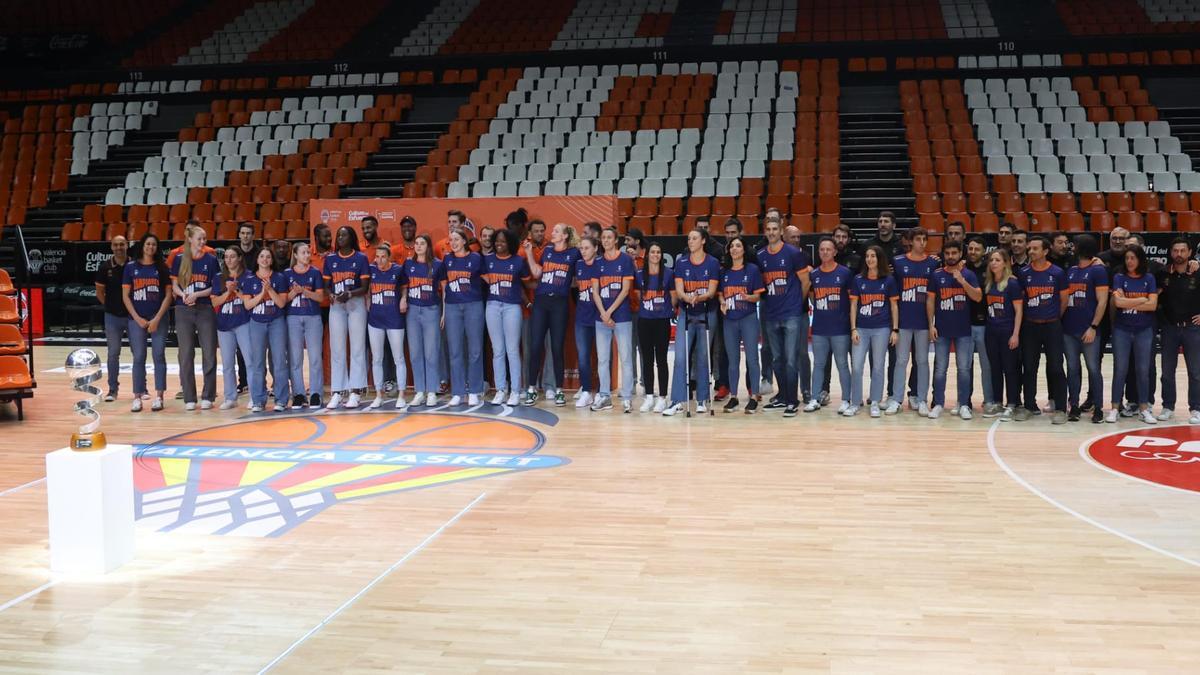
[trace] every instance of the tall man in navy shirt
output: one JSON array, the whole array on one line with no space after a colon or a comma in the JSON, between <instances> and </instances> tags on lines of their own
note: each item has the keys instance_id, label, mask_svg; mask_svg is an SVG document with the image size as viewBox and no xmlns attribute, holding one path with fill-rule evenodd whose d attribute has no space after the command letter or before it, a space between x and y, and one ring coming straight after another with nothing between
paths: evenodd
<instances>
[{"instance_id":1,"label":"tall man in navy shirt","mask_svg":"<svg viewBox=\"0 0 1200 675\"><path fill-rule=\"evenodd\" d=\"M1037 409L1037 377L1041 356L1045 353L1047 360L1047 380L1054 409L1052 424L1065 424L1067 420L1066 383L1063 369L1064 357L1063 348L1064 340L1061 319L1066 307L1064 296L1069 291L1065 271L1049 262L1047 258L1051 244L1045 237L1035 236L1028 244L1029 265L1023 268L1018 275L1025 292L1025 307L1021 333L1025 406L1013 410L1013 420L1027 421Z\"/></svg>"}]
</instances>

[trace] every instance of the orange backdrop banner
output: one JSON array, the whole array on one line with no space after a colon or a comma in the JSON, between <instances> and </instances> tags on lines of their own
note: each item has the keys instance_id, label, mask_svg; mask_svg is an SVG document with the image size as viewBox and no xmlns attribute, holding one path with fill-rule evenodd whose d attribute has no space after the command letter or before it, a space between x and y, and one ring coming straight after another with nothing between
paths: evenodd
<instances>
[{"instance_id":1,"label":"orange backdrop banner","mask_svg":"<svg viewBox=\"0 0 1200 675\"><path fill-rule=\"evenodd\" d=\"M578 232L584 222L596 221L606 226L615 224L618 214L618 202L615 196L539 196L535 197L445 199L438 198L313 200L309 203L310 227L323 222L336 232L337 228L346 225L353 227L361 234L361 219L371 214L379 220L379 238L391 242L400 242L400 220L411 215L418 224L417 233L430 235L435 242L447 235L447 212L451 210L463 211L474 225L476 232L486 224L500 229L509 213L524 207L530 220L541 219L550 228L560 222L574 226Z\"/></svg>"}]
</instances>

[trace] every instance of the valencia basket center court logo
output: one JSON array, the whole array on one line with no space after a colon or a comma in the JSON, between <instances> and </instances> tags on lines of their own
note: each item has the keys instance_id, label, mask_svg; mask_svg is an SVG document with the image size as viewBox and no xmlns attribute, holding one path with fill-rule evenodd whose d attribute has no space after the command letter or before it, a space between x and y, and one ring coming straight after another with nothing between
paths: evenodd
<instances>
[{"instance_id":1,"label":"valencia basket center court logo","mask_svg":"<svg viewBox=\"0 0 1200 675\"><path fill-rule=\"evenodd\" d=\"M1172 426L1117 433L1096 439L1082 449L1086 457L1112 471L1141 480L1183 490L1200 492L1200 426Z\"/></svg>"},{"instance_id":2,"label":"valencia basket center court logo","mask_svg":"<svg viewBox=\"0 0 1200 675\"><path fill-rule=\"evenodd\" d=\"M531 470L557 467L570 461L564 458L540 454L546 440L542 433L523 424L499 418L432 413L411 414L363 413L264 418L180 434L137 449L135 460L135 508L139 524L163 531L273 537L283 534L336 503Z\"/></svg>"}]
</instances>

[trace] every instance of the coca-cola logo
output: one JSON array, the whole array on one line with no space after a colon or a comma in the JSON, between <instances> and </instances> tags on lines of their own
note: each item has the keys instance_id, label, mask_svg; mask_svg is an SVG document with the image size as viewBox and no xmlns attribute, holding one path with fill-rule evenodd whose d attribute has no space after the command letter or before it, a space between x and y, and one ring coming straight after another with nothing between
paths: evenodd
<instances>
[{"instance_id":1,"label":"coca-cola logo","mask_svg":"<svg viewBox=\"0 0 1200 675\"><path fill-rule=\"evenodd\" d=\"M1174 426L1123 432L1096 439L1083 450L1086 456L1100 465L1113 471L1138 479L1179 489L1200 492L1200 426Z\"/></svg>"}]
</instances>

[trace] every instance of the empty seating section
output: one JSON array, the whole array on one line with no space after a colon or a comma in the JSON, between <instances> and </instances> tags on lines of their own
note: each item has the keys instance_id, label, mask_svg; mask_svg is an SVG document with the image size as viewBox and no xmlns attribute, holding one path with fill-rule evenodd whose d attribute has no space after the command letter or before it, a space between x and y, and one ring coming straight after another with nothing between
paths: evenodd
<instances>
[{"instance_id":1,"label":"empty seating section","mask_svg":"<svg viewBox=\"0 0 1200 675\"><path fill-rule=\"evenodd\" d=\"M106 235L127 231L132 238L148 230L176 239L188 217L201 220L212 238L230 239L236 232L236 222L251 221L269 238L306 236L307 201L316 198L337 198L340 186L353 183L355 169L365 168L370 154L379 150L382 139L390 136L391 123L399 121L412 105L411 95L374 95L214 101L209 112L197 114L196 126L182 130L179 137L194 139L164 144L162 155L147 158L142 170L128 174L125 187L109 189L104 204L85 207L81 238L100 238L99 230L109 225ZM80 230L70 224L64 228L64 238Z\"/></svg>"},{"instance_id":2,"label":"empty seating section","mask_svg":"<svg viewBox=\"0 0 1200 675\"><path fill-rule=\"evenodd\" d=\"M183 4L183 0L116 0L112 2L95 2L91 0L47 0L40 2L27 2L5 3L3 34L12 35L22 34L44 36L56 33L74 32L97 35L110 45L118 45L133 37Z\"/></svg>"},{"instance_id":3,"label":"empty seating section","mask_svg":"<svg viewBox=\"0 0 1200 675\"><path fill-rule=\"evenodd\" d=\"M251 53L255 52L313 6L317 0L267 0L253 3L232 20L191 48L175 61L176 65L239 63L246 61Z\"/></svg>"},{"instance_id":4,"label":"empty seating section","mask_svg":"<svg viewBox=\"0 0 1200 675\"><path fill-rule=\"evenodd\" d=\"M826 214L828 230L837 224L838 198L837 62L831 60L824 72L814 60L810 69L802 71L800 62L787 62L783 71L777 61L686 64L526 68L464 162L449 160L434 178L427 166L417 179L440 180L457 166L447 197L617 194L629 223L660 234L678 234L682 217L741 215L754 233L766 204L793 215L795 223L811 232L815 213Z\"/></svg>"},{"instance_id":5,"label":"empty seating section","mask_svg":"<svg viewBox=\"0 0 1200 675\"><path fill-rule=\"evenodd\" d=\"M942 14L948 37L952 39L961 38L975 38L998 37L999 33L986 0L940 0Z\"/></svg>"},{"instance_id":6,"label":"empty seating section","mask_svg":"<svg viewBox=\"0 0 1200 675\"><path fill-rule=\"evenodd\" d=\"M1010 220L1023 220L1025 212L1036 229L1053 229L1057 225L1066 229L1079 229L1088 224L1092 230L1109 230L1115 222L1131 229L1170 229L1170 212L1191 211L1188 201L1173 194L1200 190L1200 179L1167 122L1157 120L1157 111L1151 104L1136 75L1090 77L969 80L965 83L968 104L1000 211Z\"/></svg>"},{"instance_id":7,"label":"empty seating section","mask_svg":"<svg viewBox=\"0 0 1200 675\"><path fill-rule=\"evenodd\" d=\"M253 0L218 0L215 2L207 3L185 21L174 23L146 45L136 50L123 64L131 67L168 65L174 63L191 49L239 16Z\"/></svg>"},{"instance_id":8,"label":"empty seating section","mask_svg":"<svg viewBox=\"0 0 1200 675\"><path fill-rule=\"evenodd\" d=\"M308 78L308 88L389 86L429 85L436 82L434 71L397 71L362 73L350 73L327 75L314 75ZM442 83L475 83L478 77L475 69L447 70L443 77ZM458 74L451 78L450 73Z\"/></svg>"},{"instance_id":9,"label":"empty seating section","mask_svg":"<svg viewBox=\"0 0 1200 675\"><path fill-rule=\"evenodd\" d=\"M983 69L991 70L1006 68L1020 68L1024 69L1061 67L1064 61L1061 54L1052 54L994 55L963 55L958 57L957 66L960 70Z\"/></svg>"},{"instance_id":10,"label":"empty seating section","mask_svg":"<svg viewBox=\"0 0 1200 675\"><path fill-rule=\"evenodd\" d=\"M509 0L481 0L470 14L446 40L437 53L444 54L535 52L549 50L575 5L574 0L545 0L535 3L513 3Z\"/></svg>"},{"instance_id":11,"label":"empty seating section","mask_svg":"<svg viewBox=\"0 0 1200 675\"><path fill-rule=\"evenodd\" d=\"M941 231L946 222L958 222L975 231L996 231L997 225L994 205L983 171L982 162L963 95L962 84L959 80L902 81L900 90L917 212L922 226L934 231Z\"/></svg>"},{"instance_id":12,"label":"empty seating section","mask_svg":"<svg viewBox=\"0 0 1200 675\"><path fill-rule=\"evenodd\" d=\"M917 40L947 38L947 33L941 5L935 0L724 0L713 39L713 44L741 44L893 40Z\"/></svg>"},{"instance_id":13,"label":"empty seating section","mask_svg":"<svg viewBox=\"0 0 1200 675\"><path fill-rule=\"evenodd\" d=\"M1075 35L1133 34L1188 32L1195 31L1200 20L1200 0L1060 0L1056 4L1059 16L1069 31Z\"/></svg>"},{"instance_id":14,"label":"empty seating section","mask_svg":"<svg viewBox=\"0 0 1200 675\"><path fill-rule=\"evenodd\" d=\"M661 46L679 0L578 0L573 11L562 27L551 46L551 50L596 49Z\"/></svg>"},{"instance_id":15,"label":"empty seating section","mask_svg":"<svg viewBox=\"0 0 1200 675\"><path fill-rule=\"evenodd\" d=\"M352 3L341 0L316 0L315 4L249 56L250 61L314 60L330 59L382 10L387 0L356 0Z\"/></svg>"},{"instance_id":16,"label":"empty seating section","mask_svg":"<svg viewBox=\"0 0 1200 675\"><path fill-rule=\"evenodd\" d=\"M479 3L479 0L440 0L426 17L403 38L400 44L393 48L392 56L428 56L437 54L441 47L457 29L459 25L471 14Z\"/></svg>"},{"instance_id":17,"label":"empty seating section","mask_svg":"<svg viewBox=\"0 0 1200 675\"><path fill-rule=\"evenodd\" d=\"M72 135L72 150L71 175L83 175L87 173L91 161L107 159L109 147L124 145L127 132L137 131L145 126L147 118L158 114L158 101L105 102L92 103L86 110L77 110L71 125Z\"/></svg>"},{"instance_id":18,"label":"empty seating section","mask_svg":"<svg viewBox=\"0 0 1200 675\"><path fill-rule=\"evenodd\" d=\"M1139 4L1143 7L1149 19L1156 23L1186 23L1193 24L1189 30L1195 30L1195 24L1200 23L1200 1L1196 0L1139 0Z\"/></svg>"}]
</instances>

